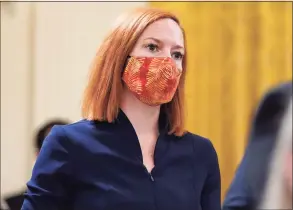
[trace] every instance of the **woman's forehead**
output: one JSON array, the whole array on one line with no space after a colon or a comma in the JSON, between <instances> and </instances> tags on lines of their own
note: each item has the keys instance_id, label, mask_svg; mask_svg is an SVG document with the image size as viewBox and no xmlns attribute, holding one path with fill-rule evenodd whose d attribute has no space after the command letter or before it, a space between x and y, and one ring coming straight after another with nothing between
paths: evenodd
<instances>
[{"instance_id":1,"label":"woman's forehead","mask_svg":"<svg viewBox=\"0 0 293 210\"><path fill-rule=\"evenodd\" d=\"M151 24L146 28L142 34L139 39L140 41L146 39L150 38L154 38L160 40L164 42L172 42L173 45L177 45L184 46L184 39L182 31L180 27L174 20L167 18L166 19L162 19L155 22Z\"/></svg>"}]
</instances>

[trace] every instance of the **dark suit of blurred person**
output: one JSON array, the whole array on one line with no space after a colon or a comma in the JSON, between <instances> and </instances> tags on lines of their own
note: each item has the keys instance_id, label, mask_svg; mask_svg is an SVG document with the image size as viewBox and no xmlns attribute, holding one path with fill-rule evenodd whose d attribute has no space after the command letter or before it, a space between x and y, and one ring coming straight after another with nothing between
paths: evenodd
<instances>
[{"instance_id":1,"label":"dark suit of blurred person","mask_svg":"<svg viewBox=\"0 0 293 210\"><path fill-rule=\"evenodd\" d=\"M270 157L276 141L276 137L280 126L281 120L287 107L288 102L292 95L292 81L280 84L267 92L263 98L258 108L253 122L248 145L244 156L237 170L233 181L226 195L223 206L223 210L254 210L260 201L266 181Z\"/></svg>"}]
</instances>

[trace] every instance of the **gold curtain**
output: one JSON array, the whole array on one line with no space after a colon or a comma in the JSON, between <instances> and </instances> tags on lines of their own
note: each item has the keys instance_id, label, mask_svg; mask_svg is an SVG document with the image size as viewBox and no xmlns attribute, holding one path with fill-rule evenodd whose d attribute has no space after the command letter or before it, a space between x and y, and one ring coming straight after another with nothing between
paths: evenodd
<instances>
[{"instance_id":1,"label":"gold curtain","mask_svg":"<svg viewBox=\"0 0 293 210\"><path fill-rule=\"evenodd\" d=\"M243 155L247 139L253 111L263 93L270 87L280 82L292 79L292 3L288 2L212 2L150 2L151 6L162 8L175 12L179 17L186 31L188 59L187 88L186 92L187 100L187 128L191 131L209 138L213 143L217 151L219 159L222 179L222 198L224 197L234 175L235 170Z\"/></svg>"}]
</instances>

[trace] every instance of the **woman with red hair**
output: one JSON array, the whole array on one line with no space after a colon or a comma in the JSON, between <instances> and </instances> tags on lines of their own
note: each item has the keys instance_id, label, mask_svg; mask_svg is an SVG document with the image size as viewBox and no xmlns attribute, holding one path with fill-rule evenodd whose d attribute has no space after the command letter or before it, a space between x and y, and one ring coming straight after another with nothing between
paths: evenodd
<instances>
[{"instance_id":1,"label":"woman with red hair","mask_svg":"<svg viewBox=\"0 0 293 210\"><path fill-rule=\"evenodd\" d=\"M177 17L170 13L158 9L144 8L129 12L119 18L117 23L102 44L96 55L84 97L82 111L84 119L74 124L54 127L45 141L33 170L32 176L27 185L27 190L22 210L64 210L68 209L85 210L220 210L220 176L217 155L210 141L202 137L187 132L184 128L184 82L186 71L186 44L184 32Z\"/></svg>"}]
</instances>

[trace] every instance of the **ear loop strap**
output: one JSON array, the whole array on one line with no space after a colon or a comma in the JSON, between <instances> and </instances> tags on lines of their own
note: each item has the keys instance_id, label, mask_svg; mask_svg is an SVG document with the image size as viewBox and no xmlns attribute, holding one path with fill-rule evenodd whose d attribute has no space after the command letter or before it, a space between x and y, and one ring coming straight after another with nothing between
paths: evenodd
<instances>
[{"instance_id":1,"label":"ear loop strap","mask_svg":"<svg viewBox=\"0 0 293 210\"><path fill-rule=\"evenodd\" d=\"M121 72L121 78L122 78L124 71L127 65L129 60L131 57L132 56L127 56L125 63Z\"/></svg>"}]
</instances>

